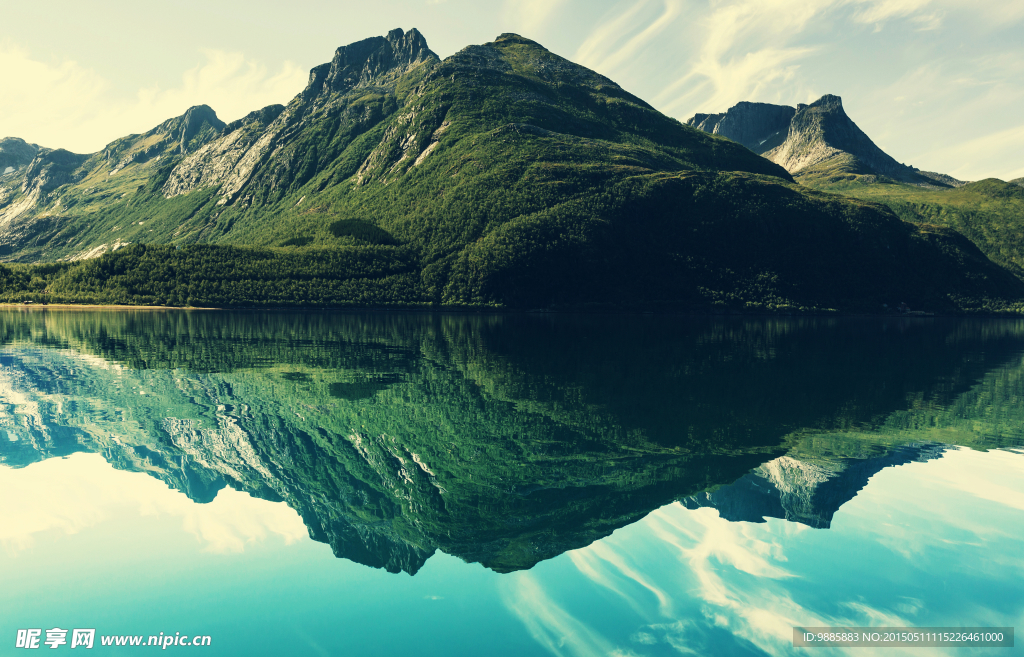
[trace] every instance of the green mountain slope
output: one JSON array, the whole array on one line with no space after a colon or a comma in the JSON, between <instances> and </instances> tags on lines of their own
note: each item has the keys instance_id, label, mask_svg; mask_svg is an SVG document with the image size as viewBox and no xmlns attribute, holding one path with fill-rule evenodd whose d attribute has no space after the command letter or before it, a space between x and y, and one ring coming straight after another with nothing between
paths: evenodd
<instances>
[{"instance_id":1,"label":"green mountain slope","mask_svg":"<svg viewBox=\"0 0 1024 657\"><path fill-rule=\"evenodd\" d=\"M384 313L30 312L0 310L0 428L0 464L15 467L80 451L101 452L115 467L154 475L199 502L209 502L224 485L288 504L302 516L313 538L330 544L337 555L394 571L415 572L436 548L500 571L519 570L604 536L667 503L732 483L759 465L785 455L835 476L889 455L893 448L927 439L984 449L1022 445L1021 396L1024 392L1019 322L764 320L759 321L583 316ZM855 494L860 485L839 479L837 497L805 496L807 518L822 517ZM798 492L823 481L789 481Z\"/></svg>"},{"instance_id":2,"label":"green mountain slope","mask_svg":"<svg viewBox=\"0 0 1024 657\"><path fill-rule=\"evenodd\" d=\"M516 35L504 34L492 43L469 47L441 62L417 31L396 31L338 49L333 60L312 70L307 88L285 106L271 106L224 127L207 108L197 108L142 136L127 138L90 157L48 150L8 183L0 213L0 244L7 244L8 259L24 262L88 257L117 251L78 269L8 270L2 299L210 305L317 304L430 304L544 307L799 309L877 310L901 302L942 312L1008 309L1024 294L1024 287L950 230L909 226L880 206L805 191L783 169L737 144L668 119L613 82Z\"/></svg>"},{"instance_id":3,"label":"green mountain slope","mask_svg":"<svg viewBox=\"0 0 1024 657\"><path fill-rule=\"evenodd\" d=\"M869 182L845 180L832 183L802 179L803 183L867 201L883 204L904 220L918 224L938 225L950 228L969 238L987 257L1011 271L1019 277L1024 277L1024 188L994 178L967 184L954 189L923 188L918 186L888 182Z\"/></svg>"},{"instance_id":4,"label":"green mountain slope","mask_svg":"<svg viewBox=\"0 0 1024 657\"><path fill-rule=\"evenodd\" d=\"M967 184L947 175L923 171L899 163L875 145L846 114L839 97L826 95L814 103L792 107L744 102L718 115L698 114L687 122L694 127L730 138L786 168L801 185L821 191L833 192L887 206L903 220L920 225L935 225L950 228L967 237L989 258L1020 276L1024 276L1024 194L1015 181L1008 183L993 179Z\"/></svg>"}]
</instances>

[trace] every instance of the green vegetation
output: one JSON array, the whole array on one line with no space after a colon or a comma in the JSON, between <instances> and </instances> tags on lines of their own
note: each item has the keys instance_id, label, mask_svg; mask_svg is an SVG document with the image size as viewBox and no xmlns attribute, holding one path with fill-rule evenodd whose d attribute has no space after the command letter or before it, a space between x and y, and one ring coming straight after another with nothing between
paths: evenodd
<instances>
[{"instance_id":1,"label":"green vegetation","mask_svg":"<svg viewBox=\"0 0 1024 657\"><path fill-rule=\"evenodd\" d=\"M208 108L189 110L208 127L192 132L186 114L145 134L117 141L101 154L67 163L62 185L44 184L45 201L12 244L9 259L25 262L106 253L101 259L56 272L11 269L0 300L219 306L358 305L749 312L881 312L904 301L916 309L946 313L1020 311L1024 285L952 231L926 224L916 229L878 205L807 191L778 166L727 140L692 129L659 113L612 82L513 34L491 43L469 48L442 62L431 56L358 87L311 86L284 108L273 105L221 129ZM215 175L245 161L253 168ZM21 192L12 191L7 206L13 208Z\"/></svg>"},{"instance_id":2,"label":"green vegetation","mask_svg":"<svg viewBox=\"0 0 1024 657\"><path fill-rule=\"evenodd\" d=\"M249 249L197 245L185 247L130 245L103 257L73 264L0 266L1 301L30 301L36 303L79 303L166 306L247 306L251 307L379 305L399 306L424 303L410 250L399 247L276 249Z\"/></svg>"},{"instance_id":3,"label":"green vegetation","mask_svg":"<svg viewBox=\"0 0 1024 657\"><path fill-rule=\"evenodd\" d=\"M829 465L837 473L852 462L885 456L893 447L936 439L980 449L1022 445L1020 322L786 319L713 321L687 318L396 313L3 310L0 319L6 362L22 373L10 384L33 409L30 421L6 425L0 460L12 466L83 450L100 452L119 468L150 473L200 501L208 501L225 485L290 504L304 519L315 539L330 543L338 555L372 565L414 572L436 548L501 571L520 569L595 540L673 500L731 483L757 465L784 454Z\"/></svg>"},{"instance_id":4,"label":"green vegetation","mask_svg":"<svg viewBox=\"0 0 1024 657\"><path fill-rule=\"evenodd\" d=\"M822 176L822 169L798 175L799 183L814 187L885 205L904 221L948 227L967 237L990 259L1008 269L1019 277L1024 277L1024 188L994 178L968 184L958 188L928 188L892 182L872 176L846 179L836 176Z\"/></svg>"},{"instance_id":5,"label":"green vegetation","mask_svg":"<svg viewBox=\"0 0 1024 657\"><path fill-rule=\"evenodd\" d=\"M259 249L209 245L179 247L132 245L95 259L73 264L4 267L1 301L208 306L402 306L440 304L451 306L692 311L712 309L757 312L855 311L878 312L901 303L938 312L1019 312L1022 283L992 263L956 232L930 225L917 227L891 218L872 205L805 191L785 181L743 174L637 175L620 182L606 181L602 195L570 201L508 221L440 261L424 265L424 253L433 248L428 238L394 246L383 229L359 220L341 220L331 227L351 243L324 248L295 237L291 247ZM561 176L580 185L587 175L572 169Z\"/></svg>"}]
</instances>

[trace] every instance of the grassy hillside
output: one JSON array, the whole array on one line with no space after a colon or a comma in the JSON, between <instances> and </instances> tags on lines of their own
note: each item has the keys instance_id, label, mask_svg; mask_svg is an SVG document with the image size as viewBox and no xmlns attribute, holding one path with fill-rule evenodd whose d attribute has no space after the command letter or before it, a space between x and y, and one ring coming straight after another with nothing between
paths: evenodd
<instances>
[{"instance_id":1,"label":"grassy hillside","mask_svg":"<svg viewBox=\"0 0 1024 657\"><path fill-rule=\"evenodd\" d=\"M115 147L107 157L67 157L9 191L5 234L11 260L28 261L107 254L93 264L6 269L0 299L183 305L437 305L517 308L879 312L902 302L937 313L1016 310L1024 286L951 231L932 226L913 227L879 206L806 191L781 168L735 143L682 125L613 83L515 34L465 49L441 63L417 33L396 32L340 49L333 63L313 69L309 88L285 106L272 106L224 127L204 108Z\"/></svg>"},{"instance_id":2,"label":"grassy hillside","mask_svg":"<svg viewBox=\"0 0 1024 657\"><path fill-rule=\"evenodd\" d=\"M902 219L909 222L944 226L955 230L970 239L990 259L1008 269L1020 277L1024 276L1024 187L994 179L989 179L968 184L958 188L926 188L880 180L876 178L825 176L821 170L798 175L799 183L819 189L824 189L860 199L884 204Z\"/></svg>"}]
</instances>

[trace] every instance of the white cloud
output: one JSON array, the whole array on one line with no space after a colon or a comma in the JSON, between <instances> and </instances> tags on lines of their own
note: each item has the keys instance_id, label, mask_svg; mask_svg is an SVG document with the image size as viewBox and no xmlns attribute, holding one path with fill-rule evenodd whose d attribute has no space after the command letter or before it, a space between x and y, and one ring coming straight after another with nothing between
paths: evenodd
<instances>
[{"instance_id":1,"label":"white cloud","mask_svg":"<svg viewBox=\"0 0 1024 657\"><path fill-rule=\"evenodd\" d=\"M565 610L550 597L530 573L523 572L505 576L501 581L503 602L523 622L531 636L543 647L557 657L605 657L622 653L603 636Z\"/></svg>"},{"instance_id":2,"label":"white cloud","mask_svg":"<svg viewBox=\"0 0 1024 657\"><path fill-rule=\"evenodd\" d=\"M0 134L20 137L47 147L62 148L83 153L95 152L114 139L130 134L144 132L167 119L181 114L192 105L205 104L211 106L222 120L229 121L272 103L287 103L305 84L307 73L287 61L275 72L241 54L211 49L202 51L205 62L183 72L179 85L171 88L150 87L139 89L132 98L119 97L112 92L113 85L100 74L73 61L47 62L35 58L26 50L14 46L0 47L0 87L5 90L4 112L0 117Z\"/></svg>"},{"instance_id":3,"label":"white cloud","mask_svg":"<svg viewBox=\"0 0 1024 657\"><path fill-rule=\"evenodd\" d=\"M248 544L276 535L290 543L306 538L307 532L299 516L285 504L268 502L231 489L223 489L210 504L196 504L180 492L170 489L162 482L147 475L116 470L97 454L77 454L64 459L50 459L18 470L0 469L0 499L5 500L0 512L0 544L15 554L32 546L38 535L55 530L75 534L126 514L136 513L142 516L162 515L181 518L183 531L195 536L205 551L220 553L242 552Z\"/></svg>"},{"instance_id":4,"label":"white cloud","mask_svg":"<svg viewBox=\"0 0 1024 657\"><path fill-rule=\"evenodd\" d=\"M721 112L743 100L791 104L814 101L824 92L842 94L852 118L885 150L901 161L971 180L991 176L1010 178L1022 175L1019 108L1024 99L1024 49L1007 28L1024 19L1024 2L996 0L982 7L964 0L712 0L707 5L678 4L673 0L619 2L593 24L574 55L576 60L622 83L666 113L684 120L696 112Z\"/></svg>"},{"instance_id":5,"label":"white cloud","mask_svg":"<svg viewBox=\"0 0 1024 657\"><path fill-rule=\"evenodd\" d=\"M848 112L854 106L851 115L881 148L897 159L926 170L939 171L964 180L977 180L989 177L1011 179L1024 175L1024 128L1018 115L1001 113L999 109L1017 107L1024 101L1024 88L1018 80L1024 79L1024 60L1003 54L981 58L964 58L950 55L913 68L890 84L872 90L860 98L847 99Z\"/></svg>"},{"instance_id":6,"label":"white cloud","mask_svg":"<svg viewBox=\"0 0 1024 657\"><path fill-rule=\"evenodd\" d=\"M628 557L609 543L597 542L585 548L570 552L569 556L575 566L592 581L616 593L621 597L641 615L643 615L643 605L619 585L612 573L612 568L617 575L647 590L658 601L659 613L664 616L672 616L672 602L668 593L651 578L639 571L635 566L628 563Z\"/></svg>"},{"instance_id":7,"label":"white cloud","mask_svg":"<svg viewBox=\"0 0 1024 657\"><path fill-rule=\"evenodd\" d=\"M628 32L642 11L650 5L650 0L642 0L637 2L629 4L626 9L599 23L579 47L573 59L576 63L595 69L601 69L601 63L605 60L607 50L615 46Z\"/></svg>"},{"instance_id":8,"label":"white cloud","mask_svg":"<svg viewBox=\"0 0 1024 657\"><path fill-rule=\"evenodd\" d=\"M852 0L852 4L863 7L854 14L854 20L867 24L879 23L896 18L903 18L913 15L930 4L933 0Z\"/></svg>"},{"instance_id":9,"label":"white cloud","mask_svg":"<svg viewBox=\"0 0 1024 657\"><path fill-rule=\"evenodd\" d=\"M577 53L579 63L601 70L614 71L634 60L640 50L651 45L652 41L671 27L682 13L684 6L682 0L662 0L660 10L650 22L640 25L635 34L627 38L624 43L618 44L612 50L601 52L598 48L599 44L616 34L624 34L623 26L631 22L635 23L638 13L652 4L648 1L638 3L600 27L586 40Z\"/></svg>"}]
</instances>

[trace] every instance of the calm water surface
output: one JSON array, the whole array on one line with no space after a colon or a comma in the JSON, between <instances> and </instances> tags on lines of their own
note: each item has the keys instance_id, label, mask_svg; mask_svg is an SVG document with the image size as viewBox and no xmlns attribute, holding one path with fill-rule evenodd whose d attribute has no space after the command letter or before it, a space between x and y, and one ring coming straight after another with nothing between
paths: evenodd
<instances>
[{"instance_id":1,"label":"calm water surface","mask_svg":"<svg viewBox=\"0 0 1024 657\"><path fill-rule=\"evenodd\" d=\"M172 653L219 655L781 655L806 653L791 646L793 626L1024 626L1024 321L758 319L297 313L5 311L0 318L0 655L14 654L18 629L96 628L95 655L156 651L100 645L100 636L208 635L212 646L167 648ZM1018 649L914 649L908 654L1021 654Z\"/></svg>"}]
</instances>

